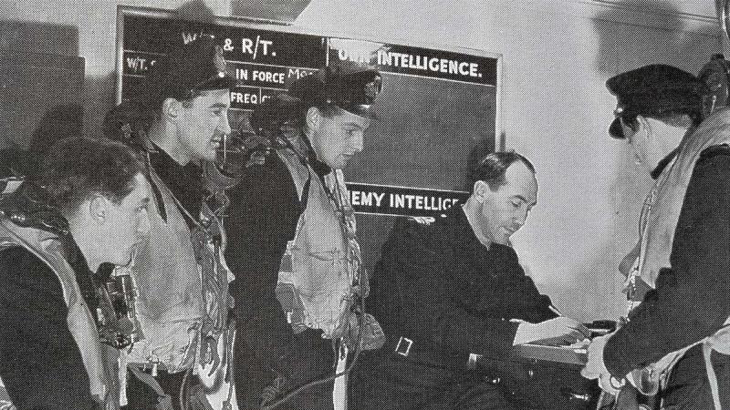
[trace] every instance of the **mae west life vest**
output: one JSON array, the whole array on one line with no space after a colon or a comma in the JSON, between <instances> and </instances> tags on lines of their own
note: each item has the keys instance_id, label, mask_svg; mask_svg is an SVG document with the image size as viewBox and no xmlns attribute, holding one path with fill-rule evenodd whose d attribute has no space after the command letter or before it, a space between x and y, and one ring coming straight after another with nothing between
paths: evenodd
<instances>
[{"instance_id":1,"label":"mae west life vest","mask_svg":"<svg viewBox=\"0 0 730 410\"><path fill-rule=\"evenodd\" d=\"M95 321L85 302L76 279L76 273L64 257L60 239L53 233L34 228L16 226L6 218L0 216L0 249L18 246L25 248L49 266L59 280L62 288L64 300L68 309L67 320L68 328L77 345L90 382L90 394L96 401L103 404L105 409L118 409L118 385L116 377L116 368L117 350L101 344Z\"/></svg>"},{"instance_id":2,"label":"mae west life vest","mask_svg":"<svg viewBox=\"0 0 730 410\"><path fill-rule=\"evenodd\" d=\"M343 315L349 307L351 288L353 275L349 268L348 250L341 225L327 191L346 190L340 170L336 170L324 177L325 189L323 182L309 165L304 165L296 154L289 150L277 150L278 154L289 170L300 198L306 193L307 197L302 199L306 206L298 221L294 237L288 244L281 264L277 289L277 296L295 333L301 332L308 328L324 330L323 337L334 339L340 336L340 328L343 323ZM307 181L309 181L308 192L304 192Z\"/></svg>"},{"instance_id":3,"label":"mae west life vest","mask_svg":"<svg viewBox=\"0 0 730 410\"><path fill-rule=\"evenodd\" d=\"M129 269L134 281L137 294L135 309L142 333L141 338L124 359L130 363L143 363L162 364L168 372L175 373L192 368L196 362L201 337L212 337L217 343L219 335L226 330L226 319L230 302L227 285L233 276L222 258L224 243L216 244L211 238L210 232L217 229L223 237L221 220L204 206L200 218L194 218L185 211L161 179L150 166L150 179L158 191L166 213L166 221L161 218L156 201L152 202L149 214L151 227L149 240L137 253ZM186 216L197 224L206 223L208 227L198 226L191 231L186 221Z\"/></svg>"},{"instance_id":4,"label":"mae west life vest","mask_svg":"<svg viewBox=\"0 0 730 410\"><path fill-rule=\"evenodd\" d=\"M716 112L702 122L697 129L688 131L679 146L677 156L664 169L653 186L644 203L640 220L640 240L632 252L624 258L623 265L628 266L628 261L636 257L627 279L627 283L645 283L650 289L655 287L657 278L662 268L671 266L670 258L676 227L684 202L684 198L695 166L702 152L709 147L717 145L730 145L730 108L725 108ZM703 346L706 369L715 408L720 409L718 382L709 356L713 350L723 354L730 354L730 317L728 317L721 328L711 335L666 355L658 361L644 368L633 371L629 379L642 393L651 395L657 392L660 387L666 386L674 366L689 349L699 344ZM634 308L637 303L630 303L630 309Z\"/></svg>"}]
</instances>

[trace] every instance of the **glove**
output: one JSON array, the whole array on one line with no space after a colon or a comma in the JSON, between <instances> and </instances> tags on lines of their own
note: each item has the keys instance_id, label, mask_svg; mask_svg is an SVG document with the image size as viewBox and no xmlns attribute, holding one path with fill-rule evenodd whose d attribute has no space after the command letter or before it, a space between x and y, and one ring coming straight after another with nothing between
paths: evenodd
<instances>
[{"instance_id":1,"label":"glove","mask_svg":"<svg viewBox=\"0 0 730 410\"><path fill-rule=\"evenodd\" d=\"M588 360L585 366L581 371L582 376L589 379L598 379L601 389L612 395L616 396L621 388L625 385L625 379L619 380L612 376L606 367L603 358L603 352L606 344L611 334L595 338L588 347Z\"/></svg>"}]
</instances>

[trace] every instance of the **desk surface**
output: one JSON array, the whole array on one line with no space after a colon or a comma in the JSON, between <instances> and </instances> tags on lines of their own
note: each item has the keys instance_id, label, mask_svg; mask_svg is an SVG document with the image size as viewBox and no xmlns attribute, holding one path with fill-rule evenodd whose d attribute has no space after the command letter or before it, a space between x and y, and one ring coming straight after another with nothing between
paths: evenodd
<instances>
[{"instance_id":1,"label":"desk surface","mask_svg":"<svg viewBox=\"0 0 730 410\"><path fill-rule=\"evenodd\" d=\"M580 347L564 346L552 346L532 344L522 344L514 346L513 350L514 354L522 358L578 365L582 367L587 361L587 346Z\"/></svg>"}]
</instances>

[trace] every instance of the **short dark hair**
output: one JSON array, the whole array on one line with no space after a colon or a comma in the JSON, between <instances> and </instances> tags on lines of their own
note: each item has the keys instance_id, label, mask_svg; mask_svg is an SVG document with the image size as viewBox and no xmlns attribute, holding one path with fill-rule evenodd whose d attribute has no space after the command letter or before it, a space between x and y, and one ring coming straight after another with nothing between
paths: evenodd
<instances>
[{"instance_id":1,"label":"short dark hair","mask_svg":"<svg viewBox=\"0 0 730 410\"><path fill-rule=\"evenodd\" d=\"M513 151L503 151L490 153L480 160L478 165L472 173L472 185L477 181L482 181L486 182L492 191L496 191L500 187L506 184L505 172L514 162L521 161L534 174L536 172L532 163L525 157Z\"/></svg>"},{"instance_id":2,"label":"short dark hair","mask_svg":"<svg viewBox=\"0 0 730 410\"><path fill-rule=\"evenodd\" d=\"M47 190L54 204L65 214L75 212L82 203L94 195L101 195L118 205L134 188L134 179L137 174L144 173L144 167L132 150L123 144L105 138L71 137L60 141L53 145L45 157L39 183Z\"/></svg>"}]
</instances>

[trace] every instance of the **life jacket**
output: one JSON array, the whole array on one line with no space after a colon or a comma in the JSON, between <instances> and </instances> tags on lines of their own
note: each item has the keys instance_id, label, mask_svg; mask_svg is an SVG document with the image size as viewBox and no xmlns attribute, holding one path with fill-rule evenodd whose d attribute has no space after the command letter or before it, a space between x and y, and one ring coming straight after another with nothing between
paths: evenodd
<instances>
[{"instance_id":1,"label":"life jacket","mask_svg":"<svg viewBox=\"0 0 730 410\"><path fill-rule=\"evenodd\" d=\"M141 331L141 339L134 344L126 359L129 363L161 363L171 374L191 368L195 362L195 355L199 342L203 316L202 287L199 268L191 240L191 232L170 191L150 167L150 181L157 189L166 211L166 221L160 216L157 198L150 202L149 216L150 222L150 236L145 245L139 248L129 269L134 281L137 294L135 308Z\"/></svg>"},{"instance_id":2,"label":"life jacket","mask_svg":"<svg viewBox=\"0 0 730 410\"><path fill-rule=\"evenodd\" d=\"M730 108L723 108L704 120L697 129L688 132L680 144L677 156L662 172L645 200L640 220L640 242L623 262L632 257L637 257L629 275L629 280L636 281L640 280L651 288L655 287L657 277L662 268L671 266L670 258L676 227L683 204L686 191L696 163L704 150L715 145L730 144ZM716 410L720 410L719 394L717 380L710 358L712 350L725 354L730 354L730 316L721 328L711 335L679 350L668 354L655 363L633 372L629 379L642 393L651 395L667 383L673 367L689 349L699 344L703 345L706 369Z\"/></svg>"},{"instance_id":3,"label":"life jacket","mask_svg":"<svg viewBox=\"0 0 730 410\"><path fill-rule=\"evenodd\" d=\"M341 337L350 323L350 310L354 295L353 282L359 268L359 260L353 260L353 253L341 220L343 209L349 207L349 200L341 170L336 170L320 178L300 153L305 151L303 142L298 140L301 151L296 152L292 149L277 150L278 155L287 167L293 179L298 195L306 206L299 218L293 240L289 241L281 263L276 294L295 333L299 333L309 328L322 330L325 338L335 339ZM352 230L354 236L354 216ZM356 252L359 259L359 247Z\"/></svg>"},{"instance_id":4,"label":"life jacket","mask_svg":"<svg viewBox=\"0 0 730 410\"><path fill-rule=\"evenodd\" d=\"M89 379L91 396L106 409L118 409L118 386L115 367L117 351L100 343L100 338L94 318L86 304L76 279L76 273L64 257L61 241L56 234L32 227L21 227L0 215L0 250L11 247L20 246L31 252L50 267L59 280L62 288L64 300L68 309L67 320L68 328L77 345Z\"/></svg>"},{"instance_id":5,"label":"life jacket","mask_svg":"<svg viewBox=\"0 0 730 410\"><path fill-rule=\"evenodd\" d=\"M220 335L227 330L227 314L231 301L228 291L228 284L232 276L222 256L225 245L225 236L219 216L204 202L199 216L190 216L150 165L148 177L159 195L152 202L149 214L151 226L149 240L137 253L129 269L134 280L137 293L135 307L141 330L141 338L125 358L128 363L162 364L168 372L174 373L191 368L195 363L201 337L210 337L217 343ZM158 201L162 201L166 214L166 221L161 218ZM194 222L195 227L191 230L185 218Z\"/></svg>"},{"instance_id":6,"label":"life jacket","mask_svg":"<svg viewBox=\"0 0 730 410\"><path fill-rule=\"evenodd\" d=\"M150 212L151 233L146 247L139 252L131 266L123 268L122 274L131 275L136 295L135 312L141 331L137 333L138 340L128 354L122 356L122 364L131 364L130 370L134 373L134 365L152 365L153 375L160 364L171 374L189 369L195 364L201 340L213 341L213 346L218 346L221 337L234 327L228 320L228 309L234 305L228 291L228 283L234 278L223 257L226 241L221 216L229 202L224 191L240 181L240 176L228 175L208 162L203 165L203 186L211 195L203 204L200 215L189 215L151 166L149 154L157 149L146 134L155 120L155 114L134 102L120 104L107 114L104 126L105 136L127 144L146 158L147 176L155 192ZM217 355L209 350L201 353L205 359ZM165 219L159 213L160 204L165 208ZM191 230L186 222L186 217L196 226ZM233 355L226 354L229 366ZM226 351L232 351L231 343L227 343ZM213 347L207 342L203 348ZM121 377L124 383L126 374Z\"/></svg>"}]
</instances>

